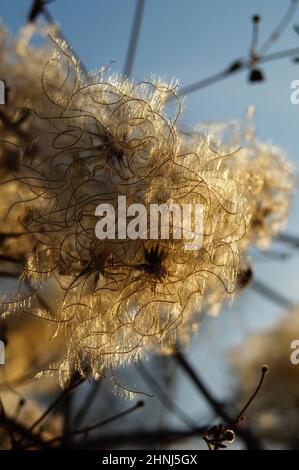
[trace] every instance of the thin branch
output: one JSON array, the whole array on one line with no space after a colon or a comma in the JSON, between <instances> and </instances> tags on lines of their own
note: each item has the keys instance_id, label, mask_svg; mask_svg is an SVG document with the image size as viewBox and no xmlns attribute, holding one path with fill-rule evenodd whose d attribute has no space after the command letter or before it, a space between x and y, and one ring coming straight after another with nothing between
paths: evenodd
<instances>
[{"instance_id":1,"label":"thin branch","mask_svg":"<svg viewBox=\"0 0 299 470\"><path fill-rule=\"evenodd\" d=\"M227 413L223 406L211 393L200 378L197 372L196 373L181 352L177 350L175 354L175 358L179 364L185 371L208 402L217 414L218 415L223 418L225 422L231 423L231 418Z\"/></svg>"},{"instance_id":2,"label":"thin branch","mask_svg":"<svg viewBox=\"0 0 299 470\"><path fill-rule=\"evenodd\" d=\"M137 402L137 404L130 408L116 415L106 419L93 425L87 426L81 429L79 429L71 433L61 435L46 442L49 444L53 444L53 443L65 440L65 438L73 437L78 435L85 434L98 429L114 421L130 414L136 410L142 407L143 407L144 403L140 401L141 402Z\"/></svg>"},{"instance_id":3,"label":"thin branch","mask_svg":"<svg viewBox=\"0 0 299 470\"><path fill-rule=\"evenodd\" d=\"M295 247L298 248L299 248L299 237L298 237L295 235L290 234L286 233L282 233L277 236L276 240L281 242L290 244Z\"/></svg>"},{"instance_id":4,"label":"thin branch","mask_svg":"<svg viewBox=\"0 0 299 470\"><path fill-rule=\"evenodd\" d=\"M236 435L235 432L238 429L239 432L239 425L244 421L245 417L245 413L259 392L264 382L265 376L268 371L268 366L264 365L261 370L261 374L260 379L257 386L245 405L234 420L226 426L221 423L206 430L202 437L206 443L209 449L215 451L219 449L225 449L228 445L233 443ZM249 437L252 442L252 438L256 439L252 434L250 435L247 431L247 436L245 436L243 431L243 437L244 441Z\"/></svg>"},{"instance_id":5,"label":"thin branch","mask_svg":"<svg viewBox=\"0 0 299 470\"><path fill-rule=\"evenodd\" d=\"M164 391L160 385L149 372L144 365L140 364L140 365L136 367L139 373L143 378L151 387L159 400L168 410L169 412L173 413L176 417L180 419L182 423L183 423L191 429L195 429L197 426L195 422L178 406L174 403Z\"/></svg>"},{"instance_id":6,"label":"thin branch","mask_svg":"<svg viewBox=\"0 0 299 470\"><path fill-rule=\"evenodd\" d=\"M6 413L1 398L0 399L0 411L2 419L6 427L8 434L10 438L12 447L13 449L17 449L18 447L17 442L14 436L12 429L11 424L6 415Z\"/></svg>"},{"instance_id":7,"label":"thin branch","mask_svg":"<svg viewBox=\"0 0 299 470\"><path fill-rule=\"evenodd\" d=\"M268 371L268 366L264 365L262 368L261 372L261 376L257 386L253 393L235 419L233 423L234 424L238 424L242 418L243 418L245 413L259 392L264 382L265 377Z\"/></svg>"},{"instance_id":8,"label":"thin branch","mask_svg":"<svg viewBox=\"0 0 299 470\"><path fill-rule=\"evenodd\" d=\"M84 417L85 416L86 416L92 405L98 393L101 382L99 379L98 381L93 383L90 390L85 399L84 402L78 411L74 419L74 421L75 425L80 423Z\"/></svg>"},{"instance_id":9,"label":"thin branch","mask_svg":"<svg viewBox=\"0 0 299 470\"><path fill-rule=\"evenodd\" d=\"M52 15L46 6L46 5L50 3L55 0L33 0L32 6L30 11L28 15L28 21L35 22L39 15L43 15L43 16L48 24L56 24L56 23ZM88 72L84 64L79 59L79 63L81 71L87 77ZM59 34L60 38L68 44L70 44L60 29ZM78 59L78 56L72 47L72 52Z\"/></svg>"},{"instance_id":10,"label":"thin branch","mask_svg":"<svg viewBox=\"0 0 299 470\"><path fill-rule=\"evenodd\" d=\"M80 385L85 381L85 378L80 377L77 381L73 382L67 389L63 390L53 402L49 406L35 422L30 426L29 430L30 432L34 430L62 401Z\"/></svg>"},{"instance_id":11,"label":"thin branch","mask_svg":"<svg viewBox=\"0 0 299 470\"><path fill-rule=\"evenodd\" d=\"M143 444L148 446L161 445L161 444L168 445L187 439L201 435L206 430L206 426L202 426L191 430L175 429L162 429L150 431L145 431L142 429L127 433L119 433L115 434L109 433L94 439L90 439L81 447L76 446L76 448L93 449L98 449L103 448L105 449L118 446L131 444L136 445Z\"/></svg>"},{"instance_id":12,"label":"thin branch","mask_svg":"<svg viewBox=\"0 0 299 470\"><path fill-rule=\"evenodd\" d=\"M51 447L37 434L33 433L23 425L15 420L9 417L8 416L4 417L3 412L3 407L0 413L0 420L6 422L9 427L10 431L21 436L22 440L17 442L18 449L23 448L22 443L27 440L36 446L42 449L46 449Z\"/></svg>"},{"instance_id":13,"label":"thin branch","mask_svg":"<svg viewBox=\"0 0 299 470\"><path fill-rule=\"evenodd\" d=\"M18 279L21 273L14 273L2 270L0 270L0 278L11 278Z\"/></svg>"},{"instance_id":14,"label":"thin branch","mask_svg":"<svg viewBox=\"0 0 299 470\"><path fill-rule=\"evenodd\" d=\"M298 0L291 0L288 8L285 14L282 19L279 23L278 25L270 35L262 46L259 52L260 55L262 55L270 49L274 42L276 42L289 25L294 16L297 11L298 5Z\"/></svg>"},{"instance_id":15,"label":"thin branch","mask_svg":"<svg viewBox=\"0 0 299 470\"><path fill-rule=\"evenodd\" d=\"M259 32L260 18L258 15L254 15L252 19L252 37L251 44L249 52L250 57L252 58L256 57L257 53L257 51Z\"/></svg>"},{"instance_id":16,"label":"thin branch","mask_svg":"<svg viewBox=\"0 0 299 470\"><path fill-rule=\"evenodd\" d=\"M226 423L230 425L236 421L228 414L228 413L224 407L212 394L203 382L198 373L194 371L183 355L178 349L176 351L174 356L178 363L189 376L194 383L218 416L220 416ZM240 428L238 431L239 436L243 439L248 449L262 449L261 443L257 437L248 429L244 429Z\"/></svg>"}]
</instances>

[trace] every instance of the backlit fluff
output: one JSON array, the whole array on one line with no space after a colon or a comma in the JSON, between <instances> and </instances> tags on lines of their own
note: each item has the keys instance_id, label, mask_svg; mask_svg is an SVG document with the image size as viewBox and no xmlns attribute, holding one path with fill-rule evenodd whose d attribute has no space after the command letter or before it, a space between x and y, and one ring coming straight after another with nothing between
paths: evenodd
<instances>
[{"instance_id":1,"label":"backlit fluff","mask_svg":"<svg viewBox=\"0 0 299 470\"><path fill-rule=\"evenodd\" d=\"M239 161L237 153L229 163L225 149L210 136L188 135L178 132L177 121L181 105L177 98L177 111L172 117L166 114L165 105L169 97L175 98L176 86L156 79L147 82L137 83L103 71L96 75L82 74L79 64L68 46L54 36L50 57L43 63L40 54L31 71L28 66L23 73L28 74L27 83L36 84L37 94L26 96L26 89L21 92L25 103L8 102L12 115L18 105L26 109L28 130L25 137L17 141L18 167L8 171L3 181L1 192L12 191L12 200L2 213L16 223L17 233L5 239L5 243L24 248L21 254L24 261L22 280L27 283L43 298L50 282L55 293L56 304L43 301L38 309L33 302L35 295L19 293L12 301L4 299L3 312L8 313L24 308L56 325L55 336L67 336L67 352L57 364L62 384L66 383L76 370L83 374L90 368L96 377L107 367L112 367L135 360L149 350L169 352L177 340L187 343L192 329L196 329L199 321L199 311L206 308L215 313L225 298L231 298L239 286L247 247L252 240L251 229L256 211L248 197L248 182L252 177L244 156ZM149 240L98 240L95 235L95 210L99 203L110 203L116 208L118 196L126 196L127 204L140 203L149 208L152 203L202 204L203 210L203 244L199 250L185 250L185 239ZM12 81L25 56L29 64L34 52L23 44L20 54L7 70L7 79ZM10 56L10 48L2 47L3 57ZM264 157L265 172L271 172ZM15 136L10 128L10 139ZM270 179L269 186L277 181Z\"/></svg>"}]
</instances>

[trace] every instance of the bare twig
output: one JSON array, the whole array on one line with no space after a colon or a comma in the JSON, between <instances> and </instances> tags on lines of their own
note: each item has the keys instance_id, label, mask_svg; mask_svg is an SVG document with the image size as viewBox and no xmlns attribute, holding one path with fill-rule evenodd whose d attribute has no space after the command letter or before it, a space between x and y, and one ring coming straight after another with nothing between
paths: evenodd
<instances>
[{"instance_id":1,"label":"bare twig","mask_svg":"<svg viewBox=\"0 0 299 470\"><path fill-rule=\"evenodd\" d=\"M276 42L289 25L294 16L297 11L298 7L298 0L291 0L288 8L285 14L277 26L266 40L259 51L259 54L262 55L270 49L274 42Z\"/></svg>"},{"instance_id":2,"label":"bare twig","mask_svg":"<svg viewBox=\"0 0 299 470\"><path fill-rule=\"evenodd\" d=\"M164 391L159 384L149 372L144 365L140 364L137 368L138 372L143 378L151 387L159 400L165 407L191 429L195 429L197 426L195 422L178 406L174 403Z\"/></svg>"},{"instance_id":3,"label":"bare twig","mask_svg":"<svg viewBox=\"0 0 299 470\"><path fill-rule=\"evenodd\" d=\"M91 390L90 390L85 399L84 402L78 411L74 419L74 423L75 425L80 423L85 416L86 416L92 405L97 396L101 383L100 379L96 382L93 382L91 386Z\"/></svg>"},{"instance_id":4,"label":"bare twig","mask_svg":"<svg viewBox=\"0 0 299 470\"><path fill-rule=\"evenodd\" d=\"M80 385L85 381L85 378L80 377L71 383L69 387L62 391L58 396L49 406L35 422L30 426L29 430L30 432L34 430L55 408L71 393Z\"/></svg>"},{"instance_id":5,"label":"bare twig","mask_svg":"<svg viewBox=\"0 0 299 470\"><path fill-rule=\"evenodd\" d=\"M178 350L176 350L175 358L180 366L184 369L194 383L218 416L220 416L228 425L232 425L235 421L228 413L223 405L216 399L203 382L199 376L198 372L195 372L182 353ZM239 429L238 434L243 440L246 444L248 449L262 449L261 443L253 433L248 429Z\"/></svg>"},{"instance_id":6,"label":"bare twig","mask_svg":"<svg viewBox=\"0 0 299 470\"><path fill-rule=\"evenodd\" d=\"M28 21L34 22L37 18L39 15L43 15L45 19L48 24L52 24L56 23L53 17L48 9L46 5L55 0L33 0L32 6L30 11L28 15ZM88 73L86 68L80 59L79 63L81 71L86 77ZM68 45L70 43L69 42L64 35L61 30L59 30L59 34L61 39L65 41ZM78 55L76 55L74 50L72 47L72 51L74 55L78 58Z\"/></svg>"},{"instance_id":7,"label":"bare twig","mask_svg":"<svg viewBox=\"0 0 299 470\"><path fill-rule=\"evenodd\" d=\"M108 424L129 414L142 407L143 407L144 403L140 401L141 402L137 402L137 404L130 408L116 415L106 419L93 425L87 426L81 429L79 429L71 433L62 435L47 441L48 444L52 444L56 442L63 441L67 438L76 436L89 433L90 432L98 429L103 426Z\"/></svg>"},{"instance_id":8,"label":"bare twig","mask_svg":"<svg viewBox=\"0 0 299 470\"><path fill-rule=\"evenodd\" d=\"M286 233L282 233L277 236L276 240L280 241L280 242L289 244L297 248L299 248L299 237L296 236L291 234Z\"/></svg>"},{"instance_id":9,"label":"bare twig","mask_svg":"<svg viewBox=\"0 0 299 470\"><path fill-rule=\"evenodd\" d=\"M149 446L160 445L162 444L167 445L172 444L187 439L201 435L206 430L206 426L198 427L192 430L178 429L171 429L165 428L152 431L146 431L143 429L139 429L132 432L122 433L109 433L97 438L90 439L81 447L77 447L75 448L93 449L108 448L106 447L134 444L141 444Z\"/></svg>"},{"instance_id":10,"label":"bare twig","mask_svg":"<svg viewBox=\"0 0 299 470\"><path fill-rule=\"evenodd\" d=\"M234 420L227 426L221 424L208 429L203 435L202 437L208 446L209 450L215 450L227 448L227 444L233 443L235 439L235 433L236 429L239 425L245 418L245 413L250 405L253 401L262 387L265 377L265 376L268 371L268 366L264 365L261 371L261 376L257 386L253 393L248 400L245 405Z\"/></svg>"},{"instance_id":11,"label":"bare twig","mask_svg":"<svg viewBox=\"0 0 299 470\"><path fill-rule=\"evenodd\" d=\"M25 426L13 419L5 415L3 408L1 405L0 416L0 421L4 421L9 431L10 436L12 437L14 433L22 437L21 441L17 441L13 436L13 448L23 449L22 443L26 441L30 442L39 448L46 449L50 447L38 434L33 433Z\"/></svg>"}]
</instances>

